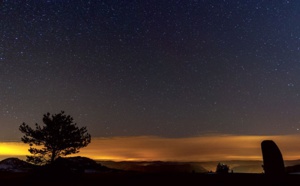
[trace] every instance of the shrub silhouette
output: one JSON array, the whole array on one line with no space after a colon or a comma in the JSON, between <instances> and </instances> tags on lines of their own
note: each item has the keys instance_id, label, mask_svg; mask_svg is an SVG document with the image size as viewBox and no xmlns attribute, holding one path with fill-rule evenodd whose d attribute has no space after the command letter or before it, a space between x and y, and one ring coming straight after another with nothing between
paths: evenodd
<instances>
[{"instance_id":1,"label":"shrub silhouette","mask_svg":"<svg viewBox=\"0 0 300 186\"><path fill-rule=\"evenodd\" d=\"M216 170L216 173L221 174L228 173L229 169L229 166L225 164L218 163Z\"/></svg>"},{"instance_id":2,"label":"shrub silhouette","mask_svg":"<svg viewBox=\"0 0 300 186\"><path fill-rule=\"evenodd\" d=\"M80 148L86 147L91 141L91 135L87 131L86 127L77 128L77 124L73 122L73 118L69 115L65 115L64 111L62 111L58 114L50 115L50 113L44 114L43 119L44 126L41 126L35 123L35 129L33 129L25 123L21 124L19 128L20 131L25 134L21 139L22 141L30 146L29 151L33 156L27 156L27 161L31 163L40 165L45 164L52 164L58 157L78 153Z\"/></svg>"}]
</instances>

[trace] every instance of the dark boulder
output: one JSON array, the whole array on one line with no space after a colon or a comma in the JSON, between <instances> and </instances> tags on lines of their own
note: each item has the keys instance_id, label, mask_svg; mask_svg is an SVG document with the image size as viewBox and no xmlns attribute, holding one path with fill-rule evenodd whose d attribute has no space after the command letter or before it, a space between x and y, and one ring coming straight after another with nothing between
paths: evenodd
<instances>
[{"instance_id":1,"label":"dark boulder","mask_svg":"<svg viewBox=\"0 0 300 186\"><path fill-rule=\"evenodd\" d=\"M262 153L263 159L263 167L265 174L272 175L281 175L285 174L285 169L282 155L278 147L273 140L264 140L261 144Z\"/></svg>"}]
</instances>

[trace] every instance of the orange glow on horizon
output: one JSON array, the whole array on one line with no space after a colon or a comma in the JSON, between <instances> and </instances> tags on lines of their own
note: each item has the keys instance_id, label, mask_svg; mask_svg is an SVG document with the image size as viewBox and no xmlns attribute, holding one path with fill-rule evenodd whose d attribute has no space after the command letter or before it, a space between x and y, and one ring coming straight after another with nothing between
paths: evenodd
<instances>
[{"instance_id":1,"label":"orange glow on horizon","mask_svg":"<svg viewBox=\"0 0 300 186\"><path fill-rule=\"evenodd\" d=\"M271 139L279 146L285 160L291 160L300 159L300 144L300 135L272 136L248 136L226 135L214 135L210 136L203 136L187 138L163 138L152 136L124 137L102 138L95 138L91 144L88 147L81 150L80 155L87 156L95 159L121 161L129 160L136 161L152 160L171 161L221 161L228 160L262 160L260 143L264 140Z\"/></svg>"},{"instance_id":2,"label":"orange glow on horizon","mask_svg":"<svg viewBox=\"0 0 300 186\"><path fill-rule=\"evenodd\" d=\"M28 146L22 143L18 142L0 142L0 155L4 156L5 155L16 155L18 156L27 155L29 154L28 150Z\"/></svg>"},{"instance_id":3,"label":"orange glow on horizon","mask_svg":"<svg viewBox=\"0 0 300 186\"><path fill-rule=\"evenodd\" d=\"M272 136L248 136L226 135L209 135L204 136L185 138L164 138L152 136L122 137L100 138L93 138L91 143L86 148L82 148L78 154L74 154L73 156L83 156L99 160L126 161L150 161L154 160L167 161L214 161L237 160L262 160L260 144L264 140L269 139L274 140L282 152L284 160L291 160L300 159L300 135ZM20 142L0 142L0 157L22 156L29 155L28 150L29 146Z\"/></svg>"}]
</instances>

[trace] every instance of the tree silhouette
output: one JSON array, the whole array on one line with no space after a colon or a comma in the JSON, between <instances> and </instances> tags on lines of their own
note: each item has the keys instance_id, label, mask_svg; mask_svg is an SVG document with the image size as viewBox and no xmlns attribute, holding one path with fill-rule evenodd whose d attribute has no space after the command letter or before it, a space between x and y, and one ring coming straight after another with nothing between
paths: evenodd
<instances>
[{"instance_id":1,"label":"tree silhouette","mask_svg":"<svg viewBox=\"0 0 300 186\"><path fill-rule=\"evenodd\" d=\"M217 173L221 174L228 173L229 169L229 166L225 164L218 163L216 170L216 174Z\"/></svg>"},{"instance_id":2,"label":"tree silhouette","mask_svg":"<svg viewBox=\"0 0 300 186\"><path fill-rule=\"evenodd\" d=\"M33 156L27 156L27 161L31 163L40 165L45 164L52 164L58 157L78 153L80 148L85 147L91 142L91 135L87 131L86 127L78 128L70 115L65 115L64 111L62 111L58 114L50 115L50 113L44 114L43 119L44 126L41 126L36 123L35 125L35 129L33 129L25 123L22 123L19 128L20 131L25 134L21 139L22 141L30 146L29 151Z\"/></svg>"}]
</instances>

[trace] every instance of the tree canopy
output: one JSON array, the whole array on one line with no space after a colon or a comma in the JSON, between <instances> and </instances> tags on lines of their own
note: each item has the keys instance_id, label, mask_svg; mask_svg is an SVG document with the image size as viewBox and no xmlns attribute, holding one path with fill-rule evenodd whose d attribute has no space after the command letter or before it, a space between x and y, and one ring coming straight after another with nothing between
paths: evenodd
<instances>
[{"instance_id":1,"label":"tree canopy","mask_svg":"<svg viewBox=\"0 0 300 186\"><path fill-rule=\"evenodd\" d=\"M78 153L80 148L86 147L91 141L91 135L87 132L87 128L83 127L79 128L76 123L73 122L73 118L69 115L66 115L64 111L61 111L60 113L52 115L49 113L43 115L43 121L44 125L42 126L35 124L35 129L24 123L20 125L19 129L24 135L21 139L22 141L30 146L29 151L32 155L27 157L27 161L36 164L50 164L54 162L58 157Z\"/></svg>"}]
</instances>

